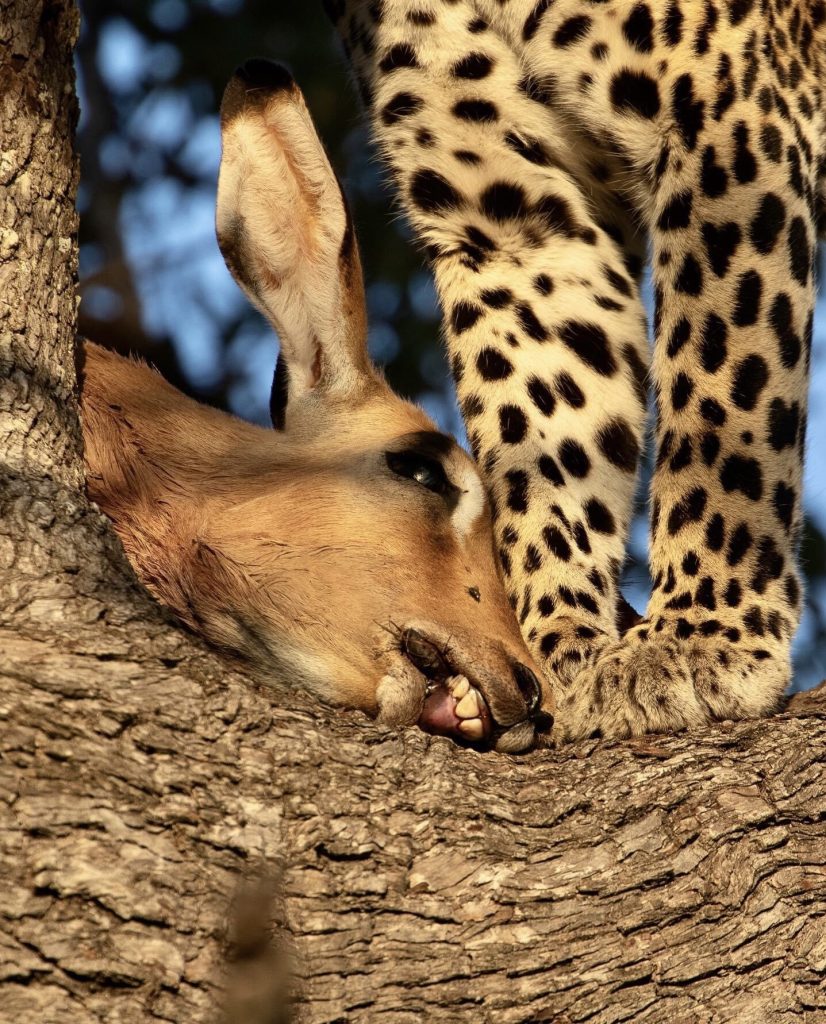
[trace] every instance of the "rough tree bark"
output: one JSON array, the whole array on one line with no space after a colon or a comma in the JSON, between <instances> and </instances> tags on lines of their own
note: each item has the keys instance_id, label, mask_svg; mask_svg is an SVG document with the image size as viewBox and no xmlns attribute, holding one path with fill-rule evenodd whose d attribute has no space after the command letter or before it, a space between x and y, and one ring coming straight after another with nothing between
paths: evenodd
<instances>
[{"instance_id":1,"label":"rough tree bark","mask_svg":"<svg viewBox=\"0 0 826 1024\"><path fill-rule=\"evenodd\" d=\"M355 715L331 713L247 679L178 630L137 586L108 526L83 496L81 450L74 393L75 173L70 51L78 23L69 0L0 0L0 797L0 1020L12 1022L211 1021L220 1003L233 1022L282 1020L282 960L269 925L283 926L304 1021L727 1021L816 1022L826 1020L826 792L822 760L826 730L826 692L800 697L787 713L771 721L723 726L700 735L613 745L586 744L518 759L477 755L413 731L394 736Z\"/></svg>"}]
</instances>

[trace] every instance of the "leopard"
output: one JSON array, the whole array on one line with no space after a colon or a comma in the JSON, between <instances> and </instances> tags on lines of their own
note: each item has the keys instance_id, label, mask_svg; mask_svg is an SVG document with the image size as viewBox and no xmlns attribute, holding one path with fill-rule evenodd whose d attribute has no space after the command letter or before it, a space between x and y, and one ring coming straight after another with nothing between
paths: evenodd
<instances>
[{"instance_id":1,"label":"leopard","mask_svg":"<svg viewBox=\"0 0 826 1024\"><path fill-rule=\"evenodd\" d=\"M499 564L514 613L557 698L556 741L598 737L620 739L765 716L777 711L792 677L790 646L801 615L804 588L798 559L802 523L801 492L815 293L815 263L826 195L826 4L818 0L325 0L366 109L393 191L433 271L453 378L470 445L492 499ZM623 632L616 612L641 460L650 434L654 456L648 503L651 597L643 614ZM652 344L640 287L647 267L653 291Z\"/></svg>"}]
</instances>

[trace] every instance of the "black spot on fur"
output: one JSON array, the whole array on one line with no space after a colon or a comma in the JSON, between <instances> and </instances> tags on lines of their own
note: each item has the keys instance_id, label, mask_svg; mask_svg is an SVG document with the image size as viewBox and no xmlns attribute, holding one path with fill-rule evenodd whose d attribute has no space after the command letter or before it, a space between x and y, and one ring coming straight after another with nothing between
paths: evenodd
<instances>
[{"instance_id":1,"label":"black spot on fur","mask_svg":"<svg viewBox=\"0 0 826 1024\"><path fill-rule=\"evenodd\" d=\"M435 23L435 15L429 12L421 10L414 10L407 13L407 20L416 25L423 27L428 27Z\"/></svg>"},{"instance_id":2,"label":"black spot on fur","mask_svg":"<svg viewBox=\"0 0 826 1024\"><path fill-rule=\"evenodd\" d=\"M776 296L769 313L769 320L778 341L781 360L784 366L788 369L795 367L800 359L802 347L800 338L793 329L793 311L790 298L784 291Z\"/></svg>"},{"instance_id":3,"label":"black spot on fur","mask_svg":"<svg viewBox=\"0 0 826 1024\"><path fill-rule=\"evenodd\" d=\"M387 73L403 68L419 68L419 63L415 51L411 45L407 43L394 45L380 63L379 67L382 72Z\"/></svg>"},{"instance_id":4,"label":"black spot on fur","mask_svg":"<svg viewBox=\"0 0 826 1024\"><path fill-rule=\"evenodd\" d=\"M656 81L644 73L626 69L615 75L611 81L610 92L613 107L620 112L630 112L651 120L659 113L660 107L659 89Z\"/></svg>"},{"instance_id":5,"label":"black spot on fur","mask_svg":"<svg viewBox=\"0 0 826 1024\"><path fill-rule=\"evenodd\" d=\"M504 475L508 486L507 505L509 509L520 514L524 514L528 508L528 474L521 470L510 470Z\"/></svg>"},{"instance_id":6,"label":"black spot on fur","mask_svg":"<svg viewBox=\"0 0 826 1024\"><path fill-rule=\"evenodd\" d=\"M774 249L779 234L785 223L786 211L784 203L776 194L770 192L763 195L757 212L752 220L750 227L750 239L756 251L762 255L766 255Z\"/></svg>"},{"instance_id":7,"label":"black spot on fur","mask_svg":"<svg viewBox=\"0 0 826 1024\"><path fill-rule=\"evenodd\" d=\"M581 523L576 523L573 529L573 536L576 544L580 551L586 554L591 553L591 546L587 532Z\"/></svg>"},{"instance_id":8,"label":"black spot on fur","mask_svg":"<svg viewBox=\"0 0 826 1024\"><path fill-rule=\"evenodd\" d=\"M647 402L647 368L645 363L636 348L627 342L623 347L623 355L631 373L635 389L640 405L644 408Z\"/></svg>"},{"instance_id":9,"label":"black spot on fur","mask_svg":"<svg viewBox=\"0 0 826 1024\"><path fill-rule=\"evenodd\" d=\"M775 163L780 163L782 159L782 137L777 127L772 122L768 122L763 125L761 132L760 145L762 150L766 157Z\"/></svg>"},{"instance_id":10,"label":"black spot on fur","mask_svg":"<svg viewBox=\"0 0 826 1024\"><path fill-rule=\"evenodd\" d=\"M708 431L703 434L700 445L701 456L705 465L709 467L714 464L719 454L721 443L719 437L715 432Z\"/></svg>"},{"instance_id":11,"label":"black spot on fur","mask_svg":"<svg viewBox=\"0 0 826 1024\"><path fill-rule=\"evenodd\" d=\"M542 142L536 139L528 139L511 131L506 134L504 140L509 147L520 156L527 161L540 166L548 166L551 162L551 155Z\"/></svg>"},{"instance_id":12,"label":"black spot on fur","mask_svg":"<svg viewBox=\"0 0 826 1024\"><path fill-rule=\"evenodd\" d=\"M581 408L585 403L585 397L582 391L571 375L564 371L555 377L554 386L556 391L560 398L573 408Z\"/></svg>"},{"instance_id":13,"label":"black spot on fur","mask_svg":"<svg viewBox=\"0 0 826 1024\"><path fill-rule=\"evenodd\" d=\"M681 42L684 16L683 16L679 0L670 0L663 26L663 31L666 41L670 47L675 47Z\"/></svg>"},{"instance_id":14,"label":"black spot on fur","mask_svg":"<svg viewBox=\"0 0 826 1024\"><path fill-rule=\"evenodd\" d=\"M702 518L707 504L707 492L702 487L696 487L685 495L673 508L669 516L667 526L669 534L673 536L682 530L687 524L698 521Z\"/></svg>"},{"instance_id":15,"label":"black spot on fur","mask_svg":"<svg viewBox=\"0 0 826 1024\"><path fill-rule=\"evenodd\" d=\"M528 303L519 303L515 308L515 312L520 326L527 335L534 340L539 341L545 341L548 336L548 332L538 319Z\"/></svg>"},{"instance_id":16,"label":"black spot on fur","mask_svg":"<svg viewBox=\"0 0 826 1024\"><path fill-rule=\"evenodd\" d=\"M547 525L543 530L543 538L548 548L556 557L565 562L569 561L571 557L571 549L569 544L565 537L558 527L551 525Z\"/></svg>"},{"instance_id":17,"label":"black spot on fur","mask_svg":"<svg viewBox=\"0 0 826 1024\"><path fill-rule=\"evenodd\" d=\"M619 294L630 298L632 295L632 288L628 280L621 274L607 266L603 266L603 271L608 282Z\"/></svg>"},{"instance_id":18,"label":"black spot on fur","mask_svg":"<svg viewBox=\"0 0 826 1024\"><path fill-rule=\"evenodd\" d=\"M733 322L737 326L743 327L755 324L759 315L763 284L760 274L754 270L748 270L741 275L738 284L737 296Z\"/></svg>"},{"instance_id":19,"label":"black spot on fur","mask_svg":"<svg viewBox=\"0 0 826 1024\"><path fill-rule=\"evenodd\" d=\"M683 73L674 84L672 95L672 108L675 120L688 150L692 151L696 148L698 136L704 125L704 101L695 99L692 75Z\"/></svg>"},{"instance_id":20,"label":"black spot on fur","mask_svg":"<svg viewBox=\"0 0 826 1024\"><path fill-rule=\"evenodd\" d=\"M733 222L728 222L718 226L706 221L702 228L703 238L709 262L713 272L719 278L723 278L727 274L731 260L739 245L741 238L740 228Z\"/></svg>"},{"instance_id":21,"label":"black spot on fur","mask_svg":"<svg viewBox=\"0 0 826 1024\"><path fill-rule=\"evenodd\" d=\"M552 457L548 455L542 455L539 459L537 464L541 474L556 486L563 486L565 482L564 478L556 463Z\"/></svg>"},{"instance_id":22,"label":"black spot on fur","mask_svg":"<svg viewBox=\"0 0 826 1024\"><path fill-rule=\"evenodd\" d=\"M713 109L714 120L719 122L737 97L737 87L732 75L732 60L728 53L722 52L719 57L717 70L718 90Z\"/></svg>"},{"instance_id":23,"label":"black spot on fur","mask_svg":"<svg viewBox=\"0 0 826 1024\"><path fill-rule=\"evenodd\" d=\"M527 431L527 420L522 409L512 404L505 404L499 408L500 437L505 444L519 444L524 438Z\"/></svg>"},{"instance_id":24,"label":"black spot on fur","mask_svg":"<svg viewBox=\"0 0 826 1024\"><path fill-rule=\"evenodd\" d=\"M452 108L452 112L458 119L476 123L490 123L498 120L498 111L495 104L489 101L481 99L465 99L457 102Z\"/></svg>"},{"instance_id":25,"label":"black spot on fur","mask_svg":"<svg viewBox=\"0 0 826 1024\"><path fill-rule=\"evenodd\" d=\"M700 403L700 411L703 418L713 425L719 427L723 426L726 421L726 413L722 406L714 398L704 398Z\"/></svg>"},{"instance_id":26,"label":"black spot on fur","mask_svg":"<svg viewBox=\"0 0 826 1024\"><path fill-rule=\"evenodd\" d=\"M400 92L391 98L382 110L382 119L385 125L391 125L406 117L413 115L421 109L423 101L420 97L407 92Z\"/></svg>"},{"instance_id":27,"label":"black spot on fur","mask_svg":"<svg viewBox=\"0 0 826 1024\"><path fill-rule=\"evenodd\" d=\"M716 153L714 145L708 145L703 152L700 183L703 193L710 198L718 198L727 192L728 175L725 168L716 163Z\"/></svg>"},{"instance_id":28,"label":"black spot on fur","mask_svg":"<svg viewBox=\"0 0 826 1024\"><path fill-rule=\"evenodd\" d=\"M632 473L636 471L637 462L639 454L639 442L627 421L621 417L617 417L600 429L597 434L596 441L599 448L608 461L626 472Z\"/></svg>"},{"instance_id":29,"label":"black spot on fur","mask_svg":"<svg viewBox=\"0 0 826 1024\"><path fill-rule=\"evenodd\" d=\"M741 121L736 125L734 133L735 143L735 156L732 170L738 183L745 184L752 182L757 174L757 164L754 154L749 148L749 128L745 122Z\"/></svg>"},{"instance_id":30,"label":"black spot on fur","mask_svg":"<svg viewBox=\"0 0 826 1024\"><path fill-rule=\"evenodd\" d=\"M769 367L765 360L757 354L751 354L740 361L735 370L731 393L732 400L739 408L749 411L753 410L762 391L765 387L769 378Z\"/></svg>"},{"instance_id":31,"label":"black spot on fur","mask_svg":"<svg viewBox=\"0 0 826 1024\"><path fill-rule=\"evenodd\" d=\"M666 231L688 228L690 221L693 199L693 193L688 189L672 197L660 215L658 222L659 229Z\"/></svg>"},{"instance_id":32,"label":"black spot on fur","mask_svg":"<svg viewBox=\"0 0 826 1024\"><path fill-rule=\"evenodd\" d=\"M478 306L465 302L459 302L453 308L451 314L451 324L455 333L460 334L473 327L482 315L482 310Z\"/></svg>"},{"instance_id":33,"label":"black spot on fur","mask_svg":"<svg viewBox=\"0 0 826 1024\"><path fill-rule=\"evenodd\" d=\"M788 235L788 242L789 264L792 277L802 285L807 285L812 265L812 256L808 234L805 224L802 218L798 216L793 219L790 225Z\"/></svg>"},{"instance_id":34,"label":"black spot on fur","mask_svg":"<svg viewBox=\"0 0 826 1024\"><path fill-rule=\"evenodd\" d=\"M748 633L753 636L762 636L766 633L761 609L757 606L751 606L745 613L743 617L743 622Z\"/></svg>"},{"instance_id":35,"label":"black spot on fur","mask_svg":"<svg viewBox=\"0 0 826 1024\"><path fill-rule=\"evenodd\" d=\"M703 367L708 373L716 373L727 359L727 345L728 329L724 321L717 314L712 313L707 316L704 326L700 347L701 360Z\"/></svg>"},{"instance_id":36,"label":"black spot on fur","mask_svg":"<svg viewBox=\"0 0 826 1024\"><path fill-rule=\"evenodd\" d=\"M741 562L753 544L753 537L746 523L740 523L736 528L733 533L730 540L727 553L727 561L730 566L736 566Z\"/></svg>"},{"instance_id":37,"label":"black spot on fur","mask_svg":"<svg viewBox=\"0 0 826 1024\"><path fill-rule=\"evenodd\" d=\"M682 570L686 575L695 576L698 574L700 565L700 560L696 552L690 550L684 557L682 561Z\"/></svg>"},{"instance_id":38,"label":"black spot on fur","mask_svg":"<svg viewBox=\"0 0 826 1024\"><path fill-rule=\"evenodd\" d=\"M461 410L463 418L467 420L478 417L484 413L485 406L480 396L476 394L472 394L464 397L461 401Z\"/></svg>"},{"instance_id":39,"label":"black spot on fur","mask_svg":"<svg viewBox=\"0 0 826 1024\"><path fill-rule=\"evenodd\" d=\"M747 17L751 12L754 6L754 0L729 0L728 9L729 20L732 25L737 25Z\"/></svg>"},{"instance_id":40,"label":"black spot on fur","mask_svg":"<svg viewBox=\"0 0 826 1024\"><path fill-rule=\"evenodd\" d=\"M493 251L496 247L494 242L483 232L477 228L469 225L465 227L465 232L469 243L476 249L485 252Z\"/></svg>"},{"instance_id":41,"label":"black spot on fur","mask_svg":"<svg viewBox=\"0 0 826 1024\"><path fill-rule=\"evenodd\" d=\"M480 201L483 212L493 220L500 221L519 218L526 215L528 205L524 190L519 186L504 182L494 182L482 194Z\"/></svg>"},{"instance_id":42,"label":"black spot on fur","mask_svg":"<svg viewBox=\"0 0 826 1024\"><path fill-rule=\"evenodd\" d=\"M720 481L725 491L729 493L736 491L740 492L753 501L759 501L763 493L763 485L762 472L759 462L755 459L737 454L729 455L724 461L720 473Z\"/></svg>"},{"instance_id":43,"label":"black spot on fur","mask_svg":"<svg viewBox=\"0 0 826 1024\"><path fill-rule=\"evenodd\" d=\"M720 551L723 547L725 535L725 526L723 518L720 513L714 513L707 524L706 531L706 543L709 549L714 552Z\"/></svg>"},{"instance_id":44,"label":"black spot on fur","mask_svg":"<svg viewBox=\"0 0 826 1024\"><path fill-rule=\"evenodd\" d=\"M755 560L755 569L750 582L753 589L759 594L764 593L770 581L781 578L785 563L784 557L777 549L776 542L769 536L765 536L760 539Z\"/></svg>"},{"instance_id":45,"label":"black spot on fur","mask_svg":"<svg viewBox=\"0 0 826 1024\"><path fill-rule=\"evenodd\" d=\"M556 30L552 39L553 45L562 48L570 46L582 40L587 34L591 27L592 19L586 15L575 15L565 20Z\"/></svg>"},{"instance_id":46,"label":"black spot on fur","mask_svg":"<svg viewBox=\"0 0 826 1024\"><path fill-rule=\"evenodd\" d=\"M606 535L614 535L616 532L616 523L613 515L607 507L598 498L592 498L586 503L585 510L587 522L590 528L596 532Z\"/></svg>"},{"instance_id":47,"label":"black spot on fur","mask_svg":"<svg viewBox=\"0 0 826 1024\"><path fill-rule=\"evenodd\" d=\"M411 181L410 190L411 201L422 211L428 213L438 213L457 208L463 201L462 196L443 176L430 169L421 169L414 173Z\"/></svg>"},{"instance_id":48,"label":"black spot on fur","mask_svg":"<svg viewBox=\"0 0 826 1024\"><path fill-rule=\"evenodd\" d=\"M713 580L710 576L702 577L702 579L695 595L695 600L697 604L711 611L716 610L717 605Z\"/></svg>"},{"instance_id":49,"label":"black spot on fur","mask_svg":"<svg viewBox=\"0 0 826 1024\"><path fill-rule=\"evenodd\" d=\"M483 379L487 381L504 380L511 376L513 372L513 365L502 353L492 347L486 347L479 352L476 362L478 371Z\"/></svg>"},{"instance_id":50,"label":"black spot on fur","mask_svg":"<svg viewBox=\"0 0 826 1024\"><path fill-rule=\"evenodd\" d=\"M685 373L681 372L676 375L672 385L671 394L671 401L673 409L676 411L682 410L688 403L694 391L694 383Z\"/></svg>"},{"instance_id":51,"label":"black spot on fur","mask_svg":"<svg viewBox=\"0 0 826 1024\"><path fill-rule=\"evenodd\" d=\"M553 394L547 384L538 377L532 376L528 381L527 388L529 396L534 404L544 415L549 416L554 412L556 401Z\"/></svg>"},{"instance_id":52,"label":"black spot on fur","mask_svg":"<svg viewBox=\"0 0 826 1024\"><path fill-rule=\"evenodd\" d=\"M560 461L565 469L573 476L579 479L586 477L590 471L591 465L589 458L581 444L574 439L568 438L560 444L558 453Z\"/></svg>"},{"instance_id":53,"label":"black spot on fur","mask_svg":"<svg viewBox=\"0 0 826 1024\"><path fill-rule=\"evenodd\" d=\"M676 291L694 296L699 295L702 289L703 279L702 268L692 253L687 253L674 286Z\"/></svg>"},{"instance_id":54,"label":"black spot on fur","mask_svg":"<svg viewBox=\"0 0 826 1024\"><path fill-rule=\"evenodd\" d=\"M526 42L533 38L536 33L543 16L555 0L539 0L523 25L522 38Z\"/></svg>"},{"instance_id":55,"label":"black spot on fur","mask_svg":"<svg viewBox=\"0 0 826 1024\"><path fill-rule=\"evenodd\" d=\"M571 238L577 237L579 229L568 202L563 198L554 194L548 194L538 201L534 209L536 213L543 221L549 231L561 234Z\"/></svg>"},{"instance_id":56,"label":"black spot on fur","mask_svg":"<svg viewBox=\"0 0 826 1024\"><path fill-rule=\"evenodd\" d=\"M618 371L617 363L611 351L607 336L600 326L590 322L568 320L560 327L560 337L564 344L585 364L603 376L612 376Z\"/></svg>"},{"instance_id":57,"label":"black spot on fur","mask_svg":"<svg viewBox=\"0 0 826 1024\"><path fill-rule=\"evenodd\" d=\"M666 351L669 358L673 358L679 353L690 338L691 334L691 326L690 322L686 317L682 317L674 327L671 334Z\"/></svg>"},{"instance_id":58,"label":"black spot on fur","mask_svg":"<svg viewBox=\"0 0 826 1024\"><path fill-rule=\"evenodd\" d=\"M541 554L534 544L528 544L526 550L523 562L523 568L527 574L533 574L541 568L543 560ZM526 601L526 612L529 607Z\"/></svg>"},{"instance_id":59,"label":"black spot on fur","mask_svg":"<svg viewBox=\"0 0 826 1024\"><path fill-rule=\"evenodd\" d=\"M452 69L453 77L470 80L479 80L488 76L493 68L493 59L485 53L475 52L467 55L455 63Z\"/></svg>"},{"instance_id":60,"label":"black spot on fur","mask_svg":"<svg viewBox=\"0 0 826 1024\"><path fill-rule=\"evenodd\" d=\"M799 405L796 401L788 405L780 398L776 398L771 401L769 416L769 428L768 439L772 448L778 452L793 446L797 443L800 426L800 418Z\"/></svg>"},{"instance_id":61,"label":"black spot on fur","mask_svg":"<svg viewBox=\"0 0 826 1024\"><path fill-rule=\"evenodd\" d=\"M646 3L636 3L622 27L624 36L631 46L641 53L649 53L653 48L653 36L654 24L650 9Z\"/></svg>"},{"instance_id":62,"label":"black spot on fur","mask_svg":"<svg viewBox=\"0 0 826 1024\"><path fill-rule=\"evenodd\" d=\"M684 436L678 449L672 457L669 463L669 468L672 473L677 473L690 466L693 460L692 443L691 438Z\"/></svg>"},{"instance_id":63,"label":"black spot on fur","mask_svg":"<svg viewBox=\"0 0 826 1024\"><path fill-rule=\"evenodd\" d=\"M777 483L774 491L773 500L776 515L787 531L791 529L796 497L795 489L781 481Z\"/></svg>"},{"instance_id":64,"label":"black spot on fur","mask_svg":"<svg viewBox=\"0 0 826 1024\"><path fill-rule=\"evenodd\" d=\"M488 289L482 292L480 296L483 303L493 309L501 309L508 305L512 300L512 294L510 290L506 288L500 288L496 289Z\"/></svg>"}]
</instances>

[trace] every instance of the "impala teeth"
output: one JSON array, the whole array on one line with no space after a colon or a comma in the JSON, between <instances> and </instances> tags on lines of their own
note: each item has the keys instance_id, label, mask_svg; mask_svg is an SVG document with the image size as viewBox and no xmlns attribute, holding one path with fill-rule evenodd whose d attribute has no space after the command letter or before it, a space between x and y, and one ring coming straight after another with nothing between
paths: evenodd
<instances>
[{"instance_id":1,"label":"impala teeth","mask_svg":"<svg viewBox=\"0 0 826 1024\"><path fill-rule=\"evenodd\" d=\"M479 717L479 705L477 695L475 690L469 689L465 695L456 706L455 713L458 718L465 719L474 719Z\"/></svg>"},{"instance_id":2,"label":"impala teeth","mask_svg":"<svg viewBox=\"0 0 826 1024\"><path fill-rule=\"evenodd\" d=\"M464 720L459 723L459 729L464 736L473 740L480 740L484 734L483 724L479 718Z\"/></svg>"},{"instance_id":3,"label":"impala teeth","mask_svg":"<svg viewBox=\"0 0 826 1024\"><path fill-rule=\"evenodd\" d=\"M464 677L458 676L448 681L449 687L452 681L453 685L451 691L452 696L458 701L465 697L470 688L469 681Z\"/></svg>"}]
</instances>

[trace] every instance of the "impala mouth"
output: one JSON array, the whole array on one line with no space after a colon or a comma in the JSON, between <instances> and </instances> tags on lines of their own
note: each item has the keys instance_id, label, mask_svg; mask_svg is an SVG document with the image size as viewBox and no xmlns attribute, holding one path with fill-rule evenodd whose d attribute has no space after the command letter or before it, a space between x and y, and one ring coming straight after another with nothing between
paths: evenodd
<instances>
[{"instance_id":1,"label":"impala mouth","mask_svg":"<svg viewBox=\"0 0 826 1024\"><path fill-rule=\"evenodd\" d=\"M535 730L527 715L523 721L510 726L503 726L496 722L479 683L451 661L449 653L416 629L406 629L402 635L402 652L413 665L427 680L425 699L418 721L419 728L428 733L448 736L461 743L480 749L495 749L508 752L523 751L533 745Z\"/></svg>"},{"instance_id":2,"label":"impala mouth","mask_svg":"<svg viewBox=\"0 0 826 1024\"><path fill-rule=\"evenodd\" d=\"M425 731L433 734L454 736L472 744L483 744L490 739L494 727L494 723L486 702L480 690L471 684L465 676L457 675L448 678L443 682L429 681L425 699L418 724Z\"/></svg>"}]
</instances>

